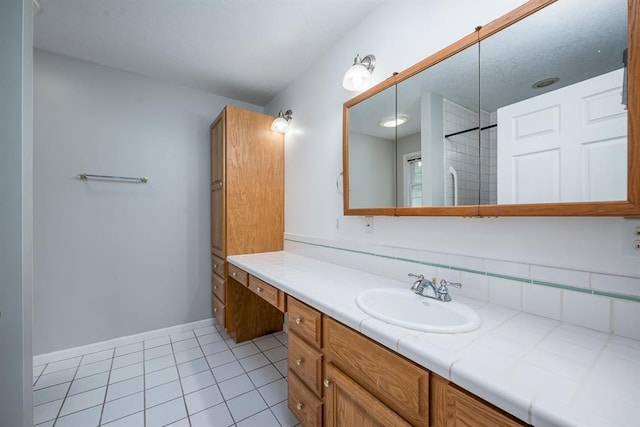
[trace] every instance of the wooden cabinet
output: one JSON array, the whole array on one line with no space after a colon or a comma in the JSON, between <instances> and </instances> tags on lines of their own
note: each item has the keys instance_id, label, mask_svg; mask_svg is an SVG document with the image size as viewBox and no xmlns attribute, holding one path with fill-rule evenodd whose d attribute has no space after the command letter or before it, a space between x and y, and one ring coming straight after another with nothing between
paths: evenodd
<instances>
[{"instance_id":1,"label":"wooden cabinet","mask_svg":"<svg viewBox=\"0 0 640 427\"><path fill-rule=\"evenodd\" d=\"M326 377L331 378L325 400L325 425L329 427L347 426L352 427L371 427L375 426L402 427L412 426L387 406L348 376L343 373L332 364L327 364Z\"/></svg>"},{"instance_id":2,"label":"wooden cabinet","mask_svg":"<svg viewBox=\"0 0 640 427\"><path fill-rule=\"evenodd\" d=\"M323 324L325 360L327 364L332 364L375 398L377 408L385 407L383 412L393 412L403 422L415 425L429 425L429 371L419 366L353 330L328 317L324 317ZM338 416L330 411L340 408L341 402L333 405L327 405L325 412L327 419ZM335 384L336 379L330 375L324 375L331 384ZM363 405L372 400L368 396ZM354 403L343 403L348 406Z\"/></svg>"},{"instance_id":3,"label":"wooden cabinet","mask_svg":"<svg viewBox=\"0 0 640 427\"><path fill-rule=\"evenodd\" d=\"M323 403L321 399L314 395L296 375L290 372L288 376L288 407L301 423L303 427L319 427L323 425L322 420Z\"/></svg>"},{"instance_id":4,"label":"wooden cabinet","mask_svg":"<svg viewBox=\"0 0 640 427\"><path fill-rule=\"evenodd\" d=\"M289 386L288 395L289 399L288 403L289 409L293 412L304 427L324 425L322 421L323 416L322 383L323 372L322 333L322 314L313 308L289 296L287 296L287 307L289 315L288 360L288 378Z\"/></svg>"},{"instance_id":5,"label":"wooden cabinet","mask_svg":"<svg viewBox=\"0 0 640 427\"><path fill-rule=\"evenodd\" d=\"M455 385L442 377L432 374L431 383L431 418L432 426L437 427L475 426L482 427L516 427L528 425L521 421Z\"/></svg>"},{"instance_id":6,"label":"wooden cabinet","mask_svg":"<svg viewBox=\"0 0 640 427\"><path fill-rule=\"evenodd\" d=\"M227 256L241 254L283 250L284 148L283 135L269 130L273 117L227 105L211 125L211 239L212 265L212 309L219 322L236 341L243 341L272 331L278 327L282 328L283 313L246 289L247 281L237 276L228 281L228 267L225 261ZM266 322L263 328L254 326L256 318Z\"/></svg>"}]
</instances>

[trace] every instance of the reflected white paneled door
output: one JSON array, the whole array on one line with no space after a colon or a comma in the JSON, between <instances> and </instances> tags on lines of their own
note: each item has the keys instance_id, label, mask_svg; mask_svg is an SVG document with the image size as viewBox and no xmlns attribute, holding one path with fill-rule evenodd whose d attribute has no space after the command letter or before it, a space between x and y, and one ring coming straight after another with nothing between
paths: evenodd
<instances>
[{"instance_id":1,"label":"reflected white paneled door","mask_svg":"<svg viewBox=\"0 0 640 427\"><path fill-rule=\"evenodd\" d=\"M532 203L627 200L627 114L621 102L623 70L621 69L498 109L497 177L498 203Z\"/></svg>"}]
</instances>

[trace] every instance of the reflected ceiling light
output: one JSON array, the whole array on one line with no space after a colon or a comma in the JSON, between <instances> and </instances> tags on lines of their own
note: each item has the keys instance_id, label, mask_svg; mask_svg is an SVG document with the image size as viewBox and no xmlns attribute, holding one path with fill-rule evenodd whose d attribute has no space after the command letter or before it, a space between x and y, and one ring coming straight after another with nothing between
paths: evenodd
<instances>
[{"instance_id":1,"label":"reflected ceiling light","mask_svg":"<svg viewBox=\"0 0 640 427\"><path fill-rule=\"evenodd\" d=\"M358 53L354 59L354 63L346 72L343 79L343 86L346 90L353 91L360 91L367 88L371 85L371 74L375 67L375 55L368 55L361 59Z\"/></svg>"},{"instance_id":2,"label":"reflected ceiling light","mask_svg":"<svg viewBox=\"0 0 640 427\"><path fill-rule=\"evenodd\" d=\"M404 124L408 121L408 117L404 115L400 115L396 116L383 119L379 122L379 125L386 128L391 128L400 126Z\"/></svg>"},{"instance_id":3,"label":"reflected ceiling light","mask_svg":"<svg viewBox=\"0 0 640 427\"><path fill-rule=\"evenodd\" d=\"M556 77L551 77L553 78L546 78L533 83L532 88L537 89L546 87L556 83L560 80Z\"/></svg>"},{"instance_id":4,"label":"reflected ceiling light","mask_svg":"<svg viewBox=\"0 0 640 427\"><path fill-rule=\"evenodd\" d=\"M283 114L283 112L281 109L278 115L273 121L271 126L271 130L277 132L281 133L285 133L289 128L292 117L292 110L290 109Z\"/></svg>"}]
</instances>

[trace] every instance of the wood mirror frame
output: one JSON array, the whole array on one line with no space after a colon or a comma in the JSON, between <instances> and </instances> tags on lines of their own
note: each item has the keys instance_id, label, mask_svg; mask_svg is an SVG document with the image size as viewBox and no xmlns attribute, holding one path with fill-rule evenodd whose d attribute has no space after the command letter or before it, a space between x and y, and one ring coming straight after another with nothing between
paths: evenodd
<instances>
[{"instance_id":1,"label":"wood mirror frame","mask_svg":"<svg viewBox=\"0 0 640 427\"><path fill-rule=\"evenodd\" d=\"M557 0L531 0L526 3L441 50L351 99L343 104L343 199L345 215L428 216L464 216L468 217L499 216L595 216L640 217L640 59L640 55L630 53L628 64L628 105L627 160L627 201L617 201L512 204L418 207L349 208L349 108L411 77L531 15ZM628 0L628 50L635 53L640 52L640 0Z\"/></svg>"}]
</instances>

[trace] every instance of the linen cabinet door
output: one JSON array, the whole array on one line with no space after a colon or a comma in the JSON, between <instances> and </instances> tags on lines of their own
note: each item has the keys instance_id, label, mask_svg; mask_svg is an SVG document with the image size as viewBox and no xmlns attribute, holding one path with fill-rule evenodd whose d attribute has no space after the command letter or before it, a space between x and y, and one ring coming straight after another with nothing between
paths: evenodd
<instances>
[{"instance_id":1,"label":"linen cabinet door","mask_svg":"<svg viewBox=\"0 0 640 427\"><path fill-rule=\"evenodd\" d=\"M225 160L225 141L224 134L225 128L224 124L226 115L224 111L211 126L211 143L210 147L211 153L211 245L212 253L223 259L226 255L225 250L225 203L224 180L225 172L224 168Z\"/></svg>"}]
</instances>

